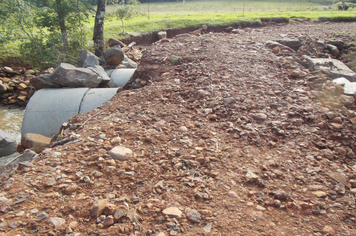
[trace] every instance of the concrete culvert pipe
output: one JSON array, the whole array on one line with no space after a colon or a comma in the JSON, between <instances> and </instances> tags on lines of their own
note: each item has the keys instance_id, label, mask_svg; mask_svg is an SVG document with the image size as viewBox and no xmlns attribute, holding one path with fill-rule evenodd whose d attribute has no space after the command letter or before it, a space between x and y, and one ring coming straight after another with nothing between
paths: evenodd
<instances>
[{"instance_id":1,"label":"concrete culvert pipe","mask_svg":"<svg viewBox=\"0 0 356 236\"><path fill-rule=\"evenodd\" d=\"M117 92L117 88L97 88L93 89L85 88L70 88L66 89L42 89L38 91L32 96L27 105L25 113L23 118L21 134L23 136L27 133L33 133L40 134L44 136L51 137L58 132L62 124L72 117L80 113L86 113L96 108L114 96Z\"/></svg>"}]
</instances>

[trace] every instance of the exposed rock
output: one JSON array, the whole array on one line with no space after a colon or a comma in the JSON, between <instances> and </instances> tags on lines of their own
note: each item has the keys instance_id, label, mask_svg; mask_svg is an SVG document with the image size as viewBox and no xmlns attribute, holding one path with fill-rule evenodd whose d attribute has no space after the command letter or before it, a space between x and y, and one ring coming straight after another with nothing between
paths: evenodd
<instances>
[{"instance_id":1,"label":"exposed rock","mask_svg":"<svg viewBox=\"0 0 356 236\"><path fill-rule=\"evenodd\" d=\"M125 59L121 62L122 66L123 64L125 68L137 68L138 64L137 66L137 63L130 59L125 55L124 58Z\"/></svg>"},{"instance_id":2,"label":"exposed rock","mask_svg":"<svg viewBox=\"0 0 356 236\"><path fill-rule=\"evenodd\" d=\"M31 149L37 153L39 153L46 148L49 147L51 140L52 139L39 134L29 133L27 133L22 137L21 142L22 146L26 149Z\"/></svg>"},{"instance_id":3,"label":"exposed rock","mask_svg":"<svg viewBox=\"0 0 356 236\"><path fill-rule=\"evenodd\" d=\"M54 226L56 228L64 224L65 224L66 220L65 222L65 219L58 217L51 217L49 220Z\"/></svg>"},{"instance_id":4,"label":"exposed rock","mask_svg":"<svg viewBox=\"0 0 356 236\"><path fill-rule=\"evenodd\" d=\"M80 51L79 57L77 61L77 66L80 67L85 67L83 68L90 67L94 67L99 65L99 59L96 55L85 49L84 49Z\"/></svg>"},{"instance_id":5,"label":"exposed rock","mask_svg":"<svg viewBox=\"0 0 356 236\"><path fill-rule=\"evenodd\" d=\"M165 31L160 31L157 33L158 39L163 39L167 38L167 32Z\"/></svg>"},{"instance_id":6,"label":"exposed rock","mask_svg":"<svg viewBox=\"0 0 356 236\"><path fill-rule=\"evenodd\" d=\"M17 160L17 162L23 162L30 161L37 156L37 153L35 151L28 149L27 148Z\"/></svg>"},{"instance_id":7,"label":"exposed rock","mask_svg":"<svg viewBox=\"0 0 356 236\"><path fill-rule=\"evenodd\" d=\"M200 213L194 209L190 209L188 207L185 211L185 215L186 214L188 220L194 223L200 223L201 217Z\"/></svg>"},{"instance_id":8,"label":"exposed rock","mask_svg":"<svg viewBox=\"0 0 356 236\"><path fill-rule=\"evenodd\" d=\"M236 192L235 191L231 191L231 189L228 193L229 197L234 198L238 198L238 196Z\"/></svg>"},{"instance_id":9,"label":"exposed rock","mask_svg":"<svg viewBox=\"0 0 356 236\"><path fill-rule=\"evenodd\" d=\"M60 88L61 86L52 82L51 77L50 79L50 74L41 74L36 77L31 79L30 82L33 87L37 90L39 90L45 88Z\"/></svg>"},{"instance_id":10,"label":"exposed rock","mask_svg":"<svg viewBox=\"0 0 356 236\"><path fill-rule=\"evenodd\" d=\"M124 53L119 45L114 47L110 48L104 51L103 54L106 64L113 65L119 65L124 59Z\"/></svg>"},{"instance_id":11,"label":"exposed rock","mask_svg":"<svg viewBox=\"0 0 356 236\"><path fill-rule=\"evenodd\" d=\"M333 45L329 44L326 44L326 46L327 48L334 57L338 57L340 53L337 47Z\"/></svg>"},{"instance_id":12,"label":"exposed rock","mask_svg":"<svg viewBox=\"0 0 356 236\"><path fill-rule=\"evenodd\" d=\"M109 47L121 46L120 47L122 48L126 46L124 43L119 40L111 38L108 40Z\"/></svg>"},{"instance_id":13,"label":"exposed rock","mask_svg":"<svg viewBox=\"0 0 356 236\"><path fill-rule=\"evenodd\" d=\"M98 65L93 66L87 67L89 69L94 72L98 77L100 81L101 79L100 86L104 86L109 83L110 79L111 80L110 78L102 67Z\"/></svg>"},{"instance_id":14,"label":"exposed rock","mask_svg":"<svg viewBox=\"0 0 356 236\"><path fill-rule=\"evenodd\" d=\"M102 214L107 204L109 204L109 199L100 199L96 201L93 206L91 211L94 217L96 218Z\"/></svg>"},{"instance_id":15,"label":"exposed rock","mask_svg":"<svg viewBox=\"0 0 356 236\"><path fill-rule=\"evenodd\" d=\"M342 51L344 49L345 43L341 40L330 40L325 42L327 43L325 44L330 44L336 46L339 51Z\"/></svg>"},{"instance_id":16,"label":"exposed rock","mask_svg":"<svg viewBox=\"0 0 356 236\"><path fill-rule=\"evenodd\" d=\"M353 83L356 79L356 73L349 68L343 63L340 61L335 59L321 58L312 58L308 56L304 55L303 58L305 58L309 63L310 68L313 70L319 70L326 74L331 78L333 79L343 77L347 79Z\"/></svg>"},{"instance_id":17,"label":"exposed rock","mask_svg":"<svg viewBox=\"0 0 356 236\"><path fill-rule=\"evenodd\" d=\"M1 80L0 81L0 94L2 94L6 92L7 91L7 87L3 84Z\"/></svg>"},{"instance_id":18,"label":"exposed rock","mask_svg":"<svg viewBox=\"0 0 356 236\"><path fill-rule=\"evenodd\" d=\"M13 69L10 67L4 66L3 68L6 73L15 73Z\"/></svg>"},{"instance_id":19,"label":"exposed rock","mask_svg":"<svg viewBox=\"0 0 356 236\"><path fill-rule=\"evenodd\" d=\"M280 52L295 53L295 50L289 47L277 42L273 41L267 41L266 43L266 47L272 50L277 47L280 49L274 53L276 53Z\"/></svg>"},{"instance_id":20,"label":"exposed rock","mask_svg":"<svg viewBox=\"0 0 356 236\"><path fill-rule=\"evenodd\" d=\"M123 147L124 146L115 146L109 153L109 155L113 158L121 160L125 160L130 159L133 155L133 153L131 149Z\"/></svg>"},{"instance_id":21,"label":"exposed rock","mask_svg":"<svg viewBox=\"0 0 356 236\"><path fill-rule=\"evenodd\" d=\"M6 133L4 131L0 130L0 157L2 156L6 156L11 154L15 152L17 148L17 143L15 139Z\"/></svg>"},{"instance_id":22,"label":"exposed rock","mask_svg":"<svg viewBox=\"0 0 356 236\"><path fill-rule=\"evenodd\" d=\"M322 233L331 234L336 234L336 231L330 226L326 225L326 227L325 225L322 231L324 232Z\"/></svg>"},{"instance_id":23,"label":"exposed rock","mask_svg":"<svg viewBox=\"0 0 356 236\"><path fill-rule=\"evenodd\" d=\"M96 87L101 83L102 79L98 77L98 75L91 70L87 68L78 68L70 64L66 63L60 63L54 71L49 77L53 83L57 84L64 87Z\"/></svg>"},{"instance_id":24,"label":"exposed rock","mask_svg":"<svg viewBox=\"0 0 356 236\"><path fill-rule=\"evenodd\" d=\"M327 195L328 194L323 191L313 191L312 194L320 198L323 198L327 196Z\"/></svg>"},{"instance_id":25,"label":"exposed rock","mask_svg":"<svg viewBox=\"0 0 356 236\"><path fill-rule=\"evenodd\" d=\"M275 41L286 46L291 48L296 51L298 51L298 50L302 45L302 43L298 40L300 39L285 38L281 39L273 40Z\"/></svg>"},{"instance_id":26,"label":"exposed rock","mask_svg":"<svg viewBox=\"0 0 356 236\"><path fill-rule=\"evenodd\" d=\"M170 217L179 218L181 218L183 213L176 207L169 207L167 208L162 211L163 213L164 214Z\"/></svg>"}]
</instances>

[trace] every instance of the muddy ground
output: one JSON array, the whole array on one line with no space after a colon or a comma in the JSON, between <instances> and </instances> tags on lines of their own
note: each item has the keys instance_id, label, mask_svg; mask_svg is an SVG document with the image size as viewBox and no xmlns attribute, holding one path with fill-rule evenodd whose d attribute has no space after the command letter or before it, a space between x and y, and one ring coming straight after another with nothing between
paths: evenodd
<instances>
[{"instance_id":1,"label":"muddy ground","mask_svg":"<svg viewBox=\"0 0 356 236\"><path fill-rule=\"evenodd\" d=\"M342 88L326 83L330 79L318 72L311 72L298 63L298 56L271 50L265 47L266 41L283 37L293 37L317 40L338 39L350 42L356 36L356 23L329 23L319 24L307 22L284 25L275 25L262 28L245 28L234 33L211 33L171 38L169 42L156 42L145 51L139 68L126 90L120 92L105 104L89 113L78 115L70 120L69 125L61 130L55 141L75 137L75 141L46 150L30 163L20 164L16 173L2 179L0 221L2 235L356 235L355 189L356 185L355 100L342 94ZM116 146L125 147L126 155L116 155L112 150Z\"/></svg>"}]
</instances>

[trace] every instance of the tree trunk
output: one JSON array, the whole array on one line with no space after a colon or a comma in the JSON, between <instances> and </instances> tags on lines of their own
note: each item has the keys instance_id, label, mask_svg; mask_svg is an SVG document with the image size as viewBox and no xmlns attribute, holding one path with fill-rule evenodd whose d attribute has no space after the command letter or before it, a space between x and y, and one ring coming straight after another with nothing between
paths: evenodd
<instances>
[{"instance_id":1,"label":"tree trunk","mask_svg":"<svg viewBox=\"0 0 356 236\"><path fill-rule=\"evenodd\" d=\"M107 0L98 0L96 15L95 20L94 31L93 42L94 40L95 55L99 57L101 56L103 51L104 51L104 35L103 37L104 31L104 24L105 12L106 4Z\"/></svg>"},{"instance_id":2,"label":"tree trunk","mask_svg":"<svg viewBox=\"0 0 356 236\"><path fill-rule=\"evenodd\" d=\"M61 30L63 44L64 46L64 50L67 51L68 51L69 47L67 31L65 21L65 15L62 8L62 0L56 0L57 8L57 12L59 21L59 25Z\"/></svg>"}]
</instances>

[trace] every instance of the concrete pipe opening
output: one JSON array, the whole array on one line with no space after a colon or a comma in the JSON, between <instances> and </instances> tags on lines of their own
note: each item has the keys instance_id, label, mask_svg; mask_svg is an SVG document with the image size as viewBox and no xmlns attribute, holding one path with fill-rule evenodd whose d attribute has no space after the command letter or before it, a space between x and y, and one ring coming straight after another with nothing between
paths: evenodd
<instances>
[{"instance_id":1,"label":"concrete pipe opening","mask_svg":"<svg viewBox=\"0 0 356 236\"><path fill-rule=\"evenodd\" d=\"M67 89L42 89L38 91L32 96L27 105L22 124L21 135L23 136L28 133L33 133L40 134L47 137L51 137L59 132L60 127L72 117L80 113L86 113L96 108L114 96L117 92L117 88L96 88L92 89L88 88L69 88Z\"/></svg>"}]
</instances>

